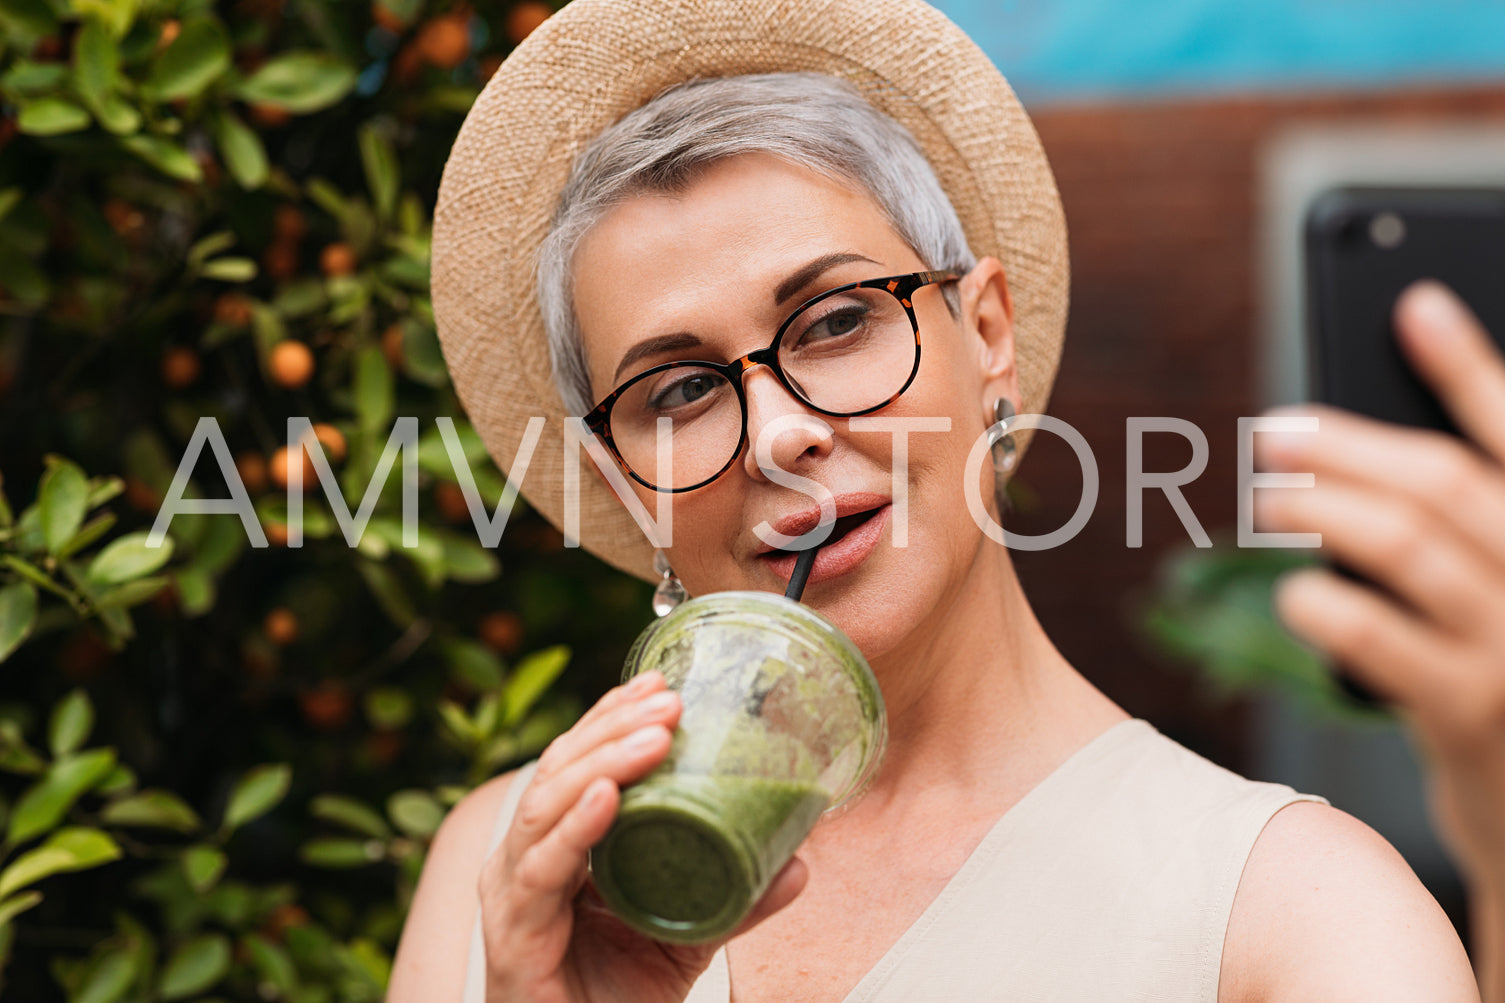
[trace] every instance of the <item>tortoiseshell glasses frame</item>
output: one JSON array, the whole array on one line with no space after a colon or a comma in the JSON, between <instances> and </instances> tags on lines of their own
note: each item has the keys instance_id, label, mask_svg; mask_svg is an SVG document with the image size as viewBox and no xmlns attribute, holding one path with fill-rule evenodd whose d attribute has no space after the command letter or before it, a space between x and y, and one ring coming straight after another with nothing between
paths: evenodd
<instances>
[{"instance_id":1,"label":"tortoiseshell glasses frame","mask_svg":"<svg viewBox=\"0 0 1505 1003\"><path fill-rule=\"evenodd\" d=\"M854 417L878 411L897 400L911 385L918 371L921 355L921 337L912 299L915 292L924 286L958 280L960 275L951 271L921 271L902 275L882 277L845 284L826 291L802 303L782 323L769 346L725 363L701 360L679 359L652 367L634 376L607 395L583 419L586 426L606 444L619 466L633 479L651 490L668 493L678 493L697 489L717 479L731 467L746 446L748 411L742 375L755 366L767 366L787 391L803 404L818 413L833 417ZM797 318L825 299L858 289L875 289L889 293L899 302L909 321L914 337L914 358L909 373L898 390L879 402L857 410L830 410L811 400L795 381L790 379L779 359L779 348L787 331ZM625 392L640 381L672 369L690 365L720 374L735 390L741 410L741 428L737 445L723 466L713 474L691 485L680 487L659 487L637 473L622 455L611 431L611 410Z\"/></svg>"}]
</instances>

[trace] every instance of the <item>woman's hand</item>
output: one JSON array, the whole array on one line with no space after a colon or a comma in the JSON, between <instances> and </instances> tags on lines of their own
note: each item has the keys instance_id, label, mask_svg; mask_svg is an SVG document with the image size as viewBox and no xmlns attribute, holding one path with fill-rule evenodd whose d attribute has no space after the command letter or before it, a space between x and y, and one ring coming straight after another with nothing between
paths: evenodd
<instances>
[{"instance_id":1,"label":"woman's hand","mask_svg":"<svg viewBox=\"0 0 1505 1003\"><path fill-rule=\"evenodd\" d=\"M1505 361L1472 314L1445 287L1430 282L1413 285L1397 305L1396 320L1401 347L1413 367L1438 395L1470 442L1436 432L1399 427L1323 406L1274 411L1318 416L1316 433L1263 433L1256 436L1256 462L1267 469L1314 472L1313 488L1258 491L1255 520L1270 530L1320 532L1326 552L1392 593L1347 580L1325 569L1302 569L1283 578L1274 593L1278 614L1293 631L1329 654L1401 711L1428 758L1433 813L1484 911L1505 906ZM1497 981L1505 976L1505 912L1489 922L1499 943L1486 946Z\"/></svg>"},{"instance_id":2,"label":"woman's hand","mask_svg":"<svg viewBox=\"0 0 1505 1003\"><path fill-rule=\"evenodd\" d=\"M480 881L482 922L487 964L487 999L496 1003L682 1001L720 943L685 946L663 944L632 931L608 912L586 882L587 852L609 830L618 807L621 787L649 773L666 756L680 711L678 696L665 688L663 677L654 671L609 692L541 755L535 776L522 794L509 831L483 868ZM737 934L791 902L803 887L808 873L798 858L785 867Z\"/></svg>"}]
</instances>

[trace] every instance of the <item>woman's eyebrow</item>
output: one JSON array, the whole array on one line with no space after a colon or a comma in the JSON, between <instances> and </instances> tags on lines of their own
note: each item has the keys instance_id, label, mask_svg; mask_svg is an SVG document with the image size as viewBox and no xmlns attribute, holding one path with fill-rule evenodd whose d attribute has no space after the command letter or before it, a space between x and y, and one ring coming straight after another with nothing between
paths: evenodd
<instances>
[{"instance_id":1,"label":"woman's eyebrow","mask_svg":"<svg viewBox=\"0 0 1505 1003\"><path fill-rule=\"evenodd\" d=\"M678 332L649 338L630 347L619 364L613 377L613 383L619 382L624 371L632 364L641 359L661 353L699 346L703 342L696 336L688 332Z\"/></svg>"},{"instance_id":2,"label":"woman's eyebrow","mask_svg":"<svg viewBox=\"0 0 1505 1003\"><path fill-rule=\"evenodd\" d=\"M853 252L833 252L819 257L805 264L779 284L775 291L774 298L775 307L784 304L826 271L843 264L859 261L878 264L864 255Z\"/></svg>"}]
</instances>

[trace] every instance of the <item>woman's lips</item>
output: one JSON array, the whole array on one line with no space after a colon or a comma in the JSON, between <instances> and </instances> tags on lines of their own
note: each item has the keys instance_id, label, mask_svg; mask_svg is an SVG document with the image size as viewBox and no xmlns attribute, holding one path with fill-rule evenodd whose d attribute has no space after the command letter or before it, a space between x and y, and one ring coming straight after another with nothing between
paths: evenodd
<instances>
[{"instance_id":1,"label":"woman's lips","mask_svg":"<svg viewBox=\"0 0 1505 1003\"><path fill-rule=\"evenodd\" d=\"M876 547L890 518L891 504L886 504L865 514L866 518L855 525L839 538L822 545L813 565L808 582L812 584L848 573L864 562ZM788 582L792 576L798 555L793 552L776 550L760 554L759 558L783 581Z\"/></svg>"}]
</instances>

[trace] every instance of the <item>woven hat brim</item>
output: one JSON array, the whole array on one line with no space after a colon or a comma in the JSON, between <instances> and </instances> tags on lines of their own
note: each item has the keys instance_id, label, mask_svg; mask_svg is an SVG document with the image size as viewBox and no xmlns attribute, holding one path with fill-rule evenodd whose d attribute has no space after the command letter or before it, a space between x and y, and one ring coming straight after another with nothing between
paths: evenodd
<instances>
[{"instance_id":1,"label":"woven hat brim","mask_svg":"<svg viewBox=\"0 0 1505 1003\"><path fill-rule=\"evenodd\" d=\"M529 503L557 527L564 526L564 410L552 375L543 322L535 296L535 258L577 154L604 128L674 84L693 79L773 72L819 72L844 79L914 135L956 209L974 254L1001 259L1013 299L1021 413L1044 412L1059 361L1066 317L1069 276L1065 220L1055 182L1034 127L1004 78L970 39L943 14L919 0L817 0L777 3L755 0L575 0L526 38L497 71L469 112L446 165L436 208L432 250L432 294L440 341L458 396L492 456L504 470L510 468L531 416L547 422L521 488ZM629 514L592 471L579 471L581 544L619 569L652 580L652 547ZM1017 435L1020 460L1032 434L1026 430Z\"/></svg>"}]
</instances>

